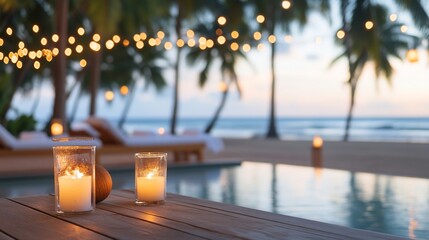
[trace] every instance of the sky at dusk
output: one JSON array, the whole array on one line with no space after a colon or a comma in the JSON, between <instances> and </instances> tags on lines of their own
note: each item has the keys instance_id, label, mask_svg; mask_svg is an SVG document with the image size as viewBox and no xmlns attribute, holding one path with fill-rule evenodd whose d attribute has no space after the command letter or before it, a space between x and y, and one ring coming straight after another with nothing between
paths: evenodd
<instances>
[{"instance_id":1,"label":"sky at dusk","mask_svg":"<svg viewBox=\"0 0 429 240\"><path fill-rule=\"evenodd\" d=\"M309 19L309 23L303 31L293 31L294 40L291 44L286 43L282 36L278 36L279 49L276 61L276 70L277 81L276 94L277 106L276 110L279 117L316 117L346 116L349 101L349 89L345 82L348 75L345 58L330 67L331 60L340 53L341 48L334 44L333 37L340 25L338 19L333 18L331 23L314 13ZM391 87L383 77L376 81L372 65L368 65L360 80L357 90L355 116L429 116L429 65L426 52L422 47L419 51L420 62L412 63L404 61L392 60L395 72L392 78ZM267 44L264 51L253 50L247 54L249 61L240 61L237 67L239 80L242 90L242 98L238 96L237 90L233 87L221 116L226 117L268 117L270 90L270 51ZM213 67L209 77L209 83L204 89L198 88L198 67L189 67L183 60L180 81L180 94L179 117L211 117L219 103L221 95L218 89L220 78L219 67ZM152 87L144 91L140 81L128 117L133 118L170 118L172 109L173 73L170 69L165 74L169 86L157 94ZM111 103L106 103L101 93L98 102L98 116L118 118L126 101L117 94L117 98ZM35 118L46 119L52 108L53 94L51 84L45 81L41 100ZM28 112L33 103L33 94L23 96L16 96L14 103L22 113ZM85 118L88 113L89 96L80 100L77 118ZM398 21L407 21L407 16L399 15ZM315 43L315 38L319 38L319 44Z\"/></svg>"}]
</instances>

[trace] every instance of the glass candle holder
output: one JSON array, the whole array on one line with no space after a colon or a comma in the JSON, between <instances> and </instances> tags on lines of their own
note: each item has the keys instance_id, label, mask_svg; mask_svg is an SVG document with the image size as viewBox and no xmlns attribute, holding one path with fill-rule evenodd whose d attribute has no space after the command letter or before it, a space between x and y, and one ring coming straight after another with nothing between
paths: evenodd
<instances>
[{"instance_id":1,"label":"glass candle holder","mask_svg":"<svg viewBox=\"0 0 429 240\"><path fill-rule=\"evenodd\" d=\"M54 167L55 193L55 211L60 214L73 214L88 213L94 211L95 207L95 152L96 148L92 143L90 138L59 138L54 140L56 146L53 147Z\"/></svg>"},{"instance_id":2,"label":"glass candle holder","mask_svg":"<svg viewBox=\"0 0 429 240\"><path fill-rule=\"evenodd\" d=\"M166 190L167 168L167 154L158 152L143 152L141 153L136 153L135 156L135 203L138 205L159 205L165 203Z\"/></svg>"}]
</instances>

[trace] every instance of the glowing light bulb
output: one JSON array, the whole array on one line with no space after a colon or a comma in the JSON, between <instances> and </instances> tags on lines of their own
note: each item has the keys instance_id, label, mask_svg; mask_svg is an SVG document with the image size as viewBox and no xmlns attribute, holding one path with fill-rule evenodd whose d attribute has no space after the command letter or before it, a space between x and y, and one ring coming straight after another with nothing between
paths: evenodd
<instances>
[{"instance_id":1,"label":"glowing light bulb","mask_svg":"<svg viewBox=\"0 0 429 240\"><path fill-rule=\"evenodd\" d=\"M259 23L263 23L265 21L265 17L263 15L259 15L256 17L256 21Z\"/></svg>"},{"instance_id":2,"label":"glowing light bulb","mask_svg":"<svg viewBox=\"0 0 429 240\"><path fill-rule=\"evenodd\" d=\"M39 31L39 26L37 25L33 25L32 29L34 33L38 33Z\"/></svg>"},{"instance_id":3,"label":"glowing light bulb","mask_svg":"<svg viewBox=\"0 0 429 240\"><path fill-rule=\"evenodd\" d=\"M167 51L168 50L172 49L173 45L172 43L168 41L169 42L165 42L164 45L164 47Z\"/></svg>"},{"instance_id":4,"label":"glowing light bulb","mask_svg":"<svg viewBox=\"0 0 429 240\"><path fill-rule=\"evenodd\" d=\"M231 32L231 36L233 39L237 39L239 37L239 33L237 31L233 31Z\"/></svg>"},{"instance_id":5,"label":"glowing light bulb","mask_svg":"<svg viewBox=\"0 0 429 240\"><path fill-rule=\"evenodd\" d=\"M58 42L59 38L60 37L56 34L53 34L52 37L52 41L54 42Z\"/></svg>"},{"instance_id":6,"label":"glowing light bulb","mask_svg":"<svg viewBox=\"0 0 429 240\"><path fill-rule=\"evenodd\" d=\"M224 36L220 36L217 38L217 42L221 45L222 45L226 42L226 38Z\"/></svg>"},{"instance_id":7,"label":"glowing light bulb","mask_svg":"<svg viewBox=\"0 0 429 240\"><path fill-rule=\"evenodd\" d=\"M114 92L110 90L109 90L105 92L104 96L106 101L111 102L114 98Z\"/></svg>"},{"instance_id":8,"label":"glowing light bulb","mask_svg":"<svg viewBox=\"0 0 429 240\"><path fill-rule=\"evenodd\" d=\"M100 35L96 33L97 34L94 34L92 38L93 40L93 41L97 42L100 41L101 37Z\"/></svg>"},{"instance_id":9,"label":"glowing light bulb","mask_svg":"<svg viewBox=\"0 0 429 240\"><path fill-rule=\"evenodd\" d=\"M111 40L107 40L109 41L106 41L105 45L108 50L109 48L109 50L113 48L114 46L114 42Z\"/></svg>"},{"instance_id":10,"label":"glowing light bulb","mask_svg":"<svg viewBox=\"0 0 429 240\"><path fill-rule=\"evenodd\" d=\"M226 19L224 16L219 16L221 17L218 17L217 21L219 25L225 25L227 20Z\"/></svg>"},{"instance_id":11,"label":"glowing light bulb","mask_svg":"<svg viewBox=\"0 0 429 240\"><path fill-rule=\"evenodd\" d=\"M243 45L242 48L244 52L248 52L252 49L251 48L250 44L247 44L247 43Z\"/></svg>"},{"instance_id":12,"label":"glowing light bulb","mask_svg":"<svg viewBox=\"0 0 429 240\"><path fill-rule=\"evenodd\" d=\"M262 37L262 36L261 32L254 32L253 37L256 41L260 40Z\"/></svg>"},{"instance_id":13,"label":"glowing light bulb","mask_svg":"<svg viewBox=\"0 0 429 240\"><path fill-rule=\"evenodd\" d=\"M395 22L396 21L398 17L396 13L392 13L389 17L389 18L391 22Z\"/></svg>"},{"instance_id":14,"label":"glowing light bulb","mask_svg":"<svg viewBox=\"0 0 429 240\"><path fill-rule=\"evenodd\" d=\"M120 94L123 95L127 95L129 91L129 89L126 85L122 85L124 86L121 86L120 90Z\"/></svg>"},{"instance_id":15,"label":"glowing light bulb","mask_svg":"<svg viewBox=\"0 0 429 240\"><path fill-rule=\"evenodd\" d=\"M288 0L284 0L283 2L282 0L282 5L283 9L289 9L291 6L292 5L290 1Z\"/></svg>"},{"instance_id":16,"label":"glowing light bulb","mask_svg":"<svg viewBox=\"0 0 429 240\"><path fill-rule=\"evenodd\" d=\"M77 33L81 36L83 36L85 33L85 29L83 27L79 27L77 30Z\"/></svg>"},{"instance_id":17,"label":"glowing light bulb","mask_svg":"<svg viewBox=\"0 0 429 240\"><path fill-rule=\"evenodd\" d=\"M345 31L344 31L340 29L340 30L337 31L336 35L338 39L343 39L345 36Z\"/></svg>"},{"instance_id":18,"label":"glowing light bulb","mask_svg":"<svg viewBox=\"0 0 429 240\"><path fill-rule=\"evenodd\" d=\"M372 29L374 27L374 23L371 21L366 21L365 24L365 28L368 30Z\"/></svg>"},{"instance_id":19,"label":"glowing light bulb","mask_svg":"<svg viewBox=\"0 0 429 240\"><path fill-rule=\"evenodd\" d=\"M86 67L87 63L88 62L84 59L81 59L79 63L82 68Z\"/></svg>"},{"instance_id":20,"label":"glowing light bulb","mask_svg":"<svg viewBox=\"0 0 429 240\"><path fill-rule=\"evenodd\" d=\"M69 45L70 44L74 44L75 42L75 37L71 36L68 38Z\"/></svg>"}]
</instances>

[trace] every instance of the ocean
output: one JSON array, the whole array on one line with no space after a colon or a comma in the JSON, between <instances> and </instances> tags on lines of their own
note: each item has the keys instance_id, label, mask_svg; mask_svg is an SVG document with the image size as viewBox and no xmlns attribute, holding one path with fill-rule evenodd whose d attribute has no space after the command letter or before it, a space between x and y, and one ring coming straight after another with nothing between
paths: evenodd
<instances>
[{"instance_id":1,"label":"ocean","mask_svg":"<svg viewBox=\"0 0 429 240\"><path fill-rule=\"evenodd\" d=\"M350 141L370 141L393 142L429 142L429 117L359 117L352 120L350 132ZM344 134L345 118L335 117L324 118L318 117L290 117L290 118L277 118L277 128L280 138L286 140L311 140L316 134L326 140L337 141L341 141ZM266 118L254 118L220 118L212 132L213 136L233 138L253 138L264 137L267 130L268 122ZM156 119L128 119L124 126L125 131L131 134L136 131L151 131L155 133L162 127L166 133L169 131L170 121L168 118L162 118ZM178 118L177 132L180 133L186 130L192 130L203 131L209 120L208 118ZM110 119L114 125L117 121Z\"/></svg>"}]
</instances>

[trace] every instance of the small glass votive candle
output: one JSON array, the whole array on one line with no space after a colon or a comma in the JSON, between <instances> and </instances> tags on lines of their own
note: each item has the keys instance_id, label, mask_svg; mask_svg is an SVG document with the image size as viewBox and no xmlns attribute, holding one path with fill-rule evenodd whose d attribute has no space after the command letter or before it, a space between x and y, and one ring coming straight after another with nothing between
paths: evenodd
<instances>
[{"instance_id":1,"label":"small glass votive candle","mask_svg":"<svg viewBox=\"0 0 429 240\"><path fill-rule=\"evenodd\" d=\"M55 211L60 214L73 214L88 213L94 211L95 207L95 152L96 148L92 143L92 138L59 138L54 139L55 145L53 148L54 166L55 194Z\"/></svg>"},{"instance_id":2,"label":"small glass votive candle","mask_svg":"<svg viewBox=\"0 0 429 240\"><path fill-rule=\"evenodd\" d=\"M167 153L155 152L142 152L135 154L135 195L136 199L135 201L136 205L159 205L165 203L166 189L167 167Z\"/></svg>"}]
</instances>

